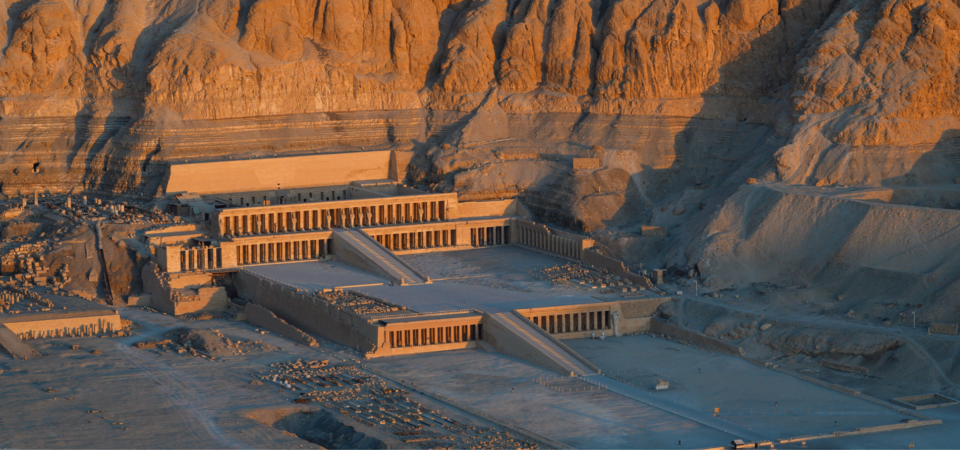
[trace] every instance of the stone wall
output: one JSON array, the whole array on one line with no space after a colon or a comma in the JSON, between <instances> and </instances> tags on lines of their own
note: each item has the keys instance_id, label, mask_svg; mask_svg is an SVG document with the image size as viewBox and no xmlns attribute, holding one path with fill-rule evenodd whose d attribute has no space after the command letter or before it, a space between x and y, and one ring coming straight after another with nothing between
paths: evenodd
<instances>
[{"instance_id":1,"label":"stone wall","mask_svg":"<svg viewBox=\"0 0 960 450\"><path fill-rule=\"evenodd\" d=\"M221 311L226 308L229 298L224 287L214 286L212 274L196 272L169 275L162 273L159 267L151 261L142 268L141 275L145 292L150 294L150 306L165 313L176 315L186 314L203 311Z\"/></svg>"},{"instance_id":2,"label":"stone wall","mask_svg":"<svg viewBox=\"0 0 960 450\"><path fill-rule=\"evenodd\" d=\"M245 308L246 320L253 324L308 346L318 346L317 342L314 338L276 316L273 312L256 304L248 303Z\"/></svg>"},{"instance_id":3,"label":"stone wall","mask_svg":"<svg viewBox=\"0 0 960 450\"><path fill-rule=\"evenodd\" d=\"M276 316L304 331L347 346L365 353L378 350L378 343L382 341L378 328L359 316L312 298L308 293L264 279L245 271L240 271L235 274L235 283L239 296L273 312Z\"/></svg>"},{"instance_id":4,"label":"stone wall","mask_svg":"<svg viewBox=\"0 0 960 450\"><path fill-rule=\"evenodd\" d=\"M165 192L189 192L203 194L231 193L337 185L346 185L355 180L388 179L389 174L391 151L370 151L366 152L338 153L288 157L180 164L171 164Z\"/></svg>"},{"instance_id":5,"label":"stone wall","mask_svg":"<svg viewBox=\"0 0 960 450\"><path fill-rule=\"evenodd\" d=\"M642 286L647 289L653 288L653 284L644 276L630 272L626 267L622 261L602 255L594 250L586 249L582 253L582 262L601 269L608 271L624 278L635 284Z\"/></svg>"},{"instance_id":6,"label":"stone wall","mask_svg":"<svg viewBox=\"0 0 960 450\"><path fill-rule=\"evenodd\" d=\"M102 311L84 311L11 317L0 320L0 324L6 327L22 339L30 339L56 337L89 336L96 334L118 331L122 329L121 319L117 311L109 310Z\"/></svg>"},{"instance_id":7,"label":"stone wall","mask_svg":"<svg viewBox=\"0 0 960 450\"><path fill-rule=\"evenodd\" d=\"M942 323L931 323L929 327L929 334L958 335L958 324Z\"/></svg>"},{"instance_id":8,"label":"stone wall","mask_svg":"<svg viewBox=\"0 0 960 450\"><path fill-rule=\"evenodd\" d=\"M691 331L676 326L659 320L654 319L650 321L650 331L655 334L659 334L685 342L689 343L710 351L716 351L737 356L743 356L743 351L740 347Z\"/></svg>"},{"instance_id":9,"label":"stone wall","mask_svg":"<svg viewBox=\"0 0 960 450\"><path fill-rule=\"evenodd\" d=\"M573 158L573 170L595 170L600 168L600 162L599 158Z\"/></svg>"}]
</instances>

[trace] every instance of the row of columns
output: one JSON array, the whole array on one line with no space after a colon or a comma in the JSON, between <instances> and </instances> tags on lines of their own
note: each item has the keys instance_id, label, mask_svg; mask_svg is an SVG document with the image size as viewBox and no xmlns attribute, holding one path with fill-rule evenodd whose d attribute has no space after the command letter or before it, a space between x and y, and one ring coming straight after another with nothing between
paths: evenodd
<instances>
[{"instance_id":1,"label":"row of columns","mask_svg":"<svg viewBox=\"0 0 960 450\"><path fill-rule=\"evenodd\" d=\"M604 311L595 311L561 314L536 316L529 318L533 323L549 333L554 334L566 333L583 331L608 330L612 328L611 317L610 310Z\"/></svg>"},{"instance_id":2,"label":"row of columns","mask_svg":"<svg viewBox=\"0 0 960 450\"><path fill-rule=\"evenodd\" d=\"M236 245L237 265L257 264L261 263L306 260L325 258L330 252L331 241L327 239L312 239L308 240L294 240L283 242L276 242L242 245Z\"/></svg>"},{"instance_id":3,"label":"row of columns","mask_svg":"<svg viewBox=\"0 0 960 450\"><path fill-rule=\"evenodd\" d=\"M493 227L480 227L471 229L471 245L474 247L482 247L498 245L505 245L510 243L510 227L506 226L495 226Z\"/></svg>"},{"instance_id":4,"label":"row of columns","mask_svg":"<svg viewBox=\"0 0 960 450\"><path fill-rule=\"evenodd\" d=\"M548 231L521 226L516 227L518 228L516 242L523 245L574 259L582 259L582 244L579 240L562 237Z\"/></svg>"},{"instance_id":5,"label":"row of columns","mask_svg":"<svg viewBox=\"0 0 960 450\"><path fill-rule=\"evenodd\" d=\"M326 209L312 209L271 213L245 214L237 214L221 213L220 224L221 235L239 236L272 234L299 231L309 231L336 228L345 228L414 223L422 223L446 220L445 201L406 203Z\"/></svg>"},{"instance_id":6,"label":"row of columns","mask_svg":"<svg viewBox=\"0 0 960 450\"><path fill-rule=\"evenodd\" d=\"M460 325L452 326L423 328L394 331L390 331L387 344L389 348L397 348L446 344L453 343L478 341L483 339L482 323L472 325Z\"/></svg>"},{"instance_id":7,"label":"row of columns","mask_svg":"<svg viewBox=\"0 0 960 450\"><path fill-rule=\"evenodd\" d=\"M443 247L456 246L456 229L449 230L433 230L386 234L378 234L373 236L375 240L388 249L393 251Z\"/></svg>"},{"instance_id":8,"label":"row of columns","mask_svg":"<svg viewBox=\"0 0 960 450\"><path fill-rule=\"evenodd\" d=\"M85 337L103 333L111 333L115 331L111 322L99 319L96 324L85 324L73 327L67 327L38 330L31 330L17 334L21 340L32 339L57 338L70 337Z\"/></svg>"},{"instance_id":9,"label":"row of columns","mask_svg":"<svg viewBox=\"0 0 960 450\"><path fill-rule=\"evenodd\" d=\"M328 191L322 190L317 192L318 196L315 198L312 192L307 192L307 197L304 197L302 192L296 193L296 200L294 201L292 196L288 197L279 195L276 199L279 204L287 204L296 202L333 201L346 199L347 194L347 190L330 190ZM230 203L248 207L264 205L267 200L267 196L262 196L259 201L255 195L251 195L247 202L246 197L240 196L235 201L233 196L226 198Z\"/></svg>"},{"instance_id":10,"label":"row of columns","mask_svg":"<svg viewBox=\"0 0 960 450\"><path fill-rule=\"evenodd\" d=\"M194 247L181 250L180 255L180 267L181 271L210 269L217 269L222 268L222 255L221 248L207 247Z\"/></svg>"}]
</instances>

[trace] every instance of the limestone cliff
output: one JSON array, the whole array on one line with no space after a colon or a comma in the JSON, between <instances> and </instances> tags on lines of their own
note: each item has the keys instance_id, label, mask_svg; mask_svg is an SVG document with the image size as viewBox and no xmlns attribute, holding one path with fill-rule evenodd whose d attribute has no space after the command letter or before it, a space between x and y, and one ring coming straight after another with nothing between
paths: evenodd
<instances>
[{"instance_id":1,"label":"limestone cliff","mask_svg":"<svg viewBox=\"0 0 960 450\"><path fill-rule=\"evenodd\" d=\"M960 175L958 136L960 6L949 0L153 0L0 0L0 181L4 192L87 190L154 196L166 161L298 153L334 148L415 147L413 182L458 190L477 199L519 195L555 221L588 230L657 220L695 228L712 209L748 177L819 185L951 182ZM601 172L567 176L571 157L592 157L595 144L604 148Z\"/></svg>"}]
</instances>

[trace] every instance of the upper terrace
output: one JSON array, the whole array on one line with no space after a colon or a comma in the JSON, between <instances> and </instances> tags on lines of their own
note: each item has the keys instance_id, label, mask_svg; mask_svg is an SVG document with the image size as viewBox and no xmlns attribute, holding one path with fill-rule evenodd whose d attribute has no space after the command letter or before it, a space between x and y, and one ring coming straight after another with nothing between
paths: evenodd
<instances>
[{"instance_id":1,"label":"upper terrace","mask_svg":"<svg viewBox=\"0 0 960 450\"><path fill-rule=\"evenodd\" d=\"M289 204L282 196L279 204L266 203L258 206L245 206L227 207L216 210L210 221L211 229L223 236L257 235L382 225L388 225L442 221L458 218L456 193L431 194L384 180L354 182L331 195L328 188L317 188L318 193L316 197L298 192L296 197L288 196ZM310 201L310 198L338 198L328 201ZM238 194L242 199L250 194Z\"/></svg>"}]
</instances>

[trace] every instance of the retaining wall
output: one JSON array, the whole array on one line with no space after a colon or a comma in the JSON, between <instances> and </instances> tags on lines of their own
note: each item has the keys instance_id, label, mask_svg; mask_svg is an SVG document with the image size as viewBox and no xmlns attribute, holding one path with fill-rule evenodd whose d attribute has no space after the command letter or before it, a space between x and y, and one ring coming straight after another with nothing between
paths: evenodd
<instances>
[{"instance_id":1,"label":"retaining wall","mask_svg":"<svg viewBox=\"0 0 960 450\"><path fill-rule=\"evenodd\" d=\"M109 310L102 311L86 311L32 315L4 318L0 323L22 339L29 339L55 337L85 336L122 330L121 319L117 311Z\"/></svg>"},{"instance_id":2,"label":"retaining wall","mask_svg":"<svg viewBox=\"0 0 960 450\"><path fill-rule=\"evenodd\" d=\"M740 347L724 342L720 340L699 334L656 319L650 320L650 331L655 334L659 334L679 340L687 342L710 351L716 351L738 356L743 356L744 352Z\"/></svg>"},{"instance_id":3,"label":"retaining wall","mask_svg":"<svg viewBox=\"0 0 960 450\"><path fill-rule=\"evenodd\" d=\"M288 189L336 185L347 185L356 180L387 179L390 175L391 152L386 150L283 157L180 164L171 164L165 188L166 193L185 191L201 194L231 193L276 190L278 185Z\"/></svg>"},{"instance_id":4,"label":"retaining wall","mask_svg":"<svg viewBox=\"0 0 960 450\"><path fill-rule=\"evenodd\" d=\"M622 261L602 255L597 252L590 249L584 249L582 255L581 261L592 266L606 270L616 275L624 278L635 284L642 286L646 289L650 289L654 286L646 277L631 272L627 269Z\"/></svg>"},{"instance_id":5,"label":"retaining wall","mask_svg":"<svg viewBox=\"0 0 960 450\"><path fill-rule=\"evenodd\" d=\"M253 324L308 346L318 346L317 341L306 333L276 316L273 312L256 304L248 303L245 308L246 320Z\"/></svg>"},{"instance_id":6,"label":"retaining wall","mask_svg":"<svg viewBox=\"0 0 960 450\"><path fill-rule=\"evenodd\" d=\"M375 352L379 347L379 327L371 324L361 317L315 299L305 292L264 279L245 271L240 271L235 275L236 287L240 296L271 311L278 317L307 332L358 350L362 352Z\"/></svg>"}]
</instances>

